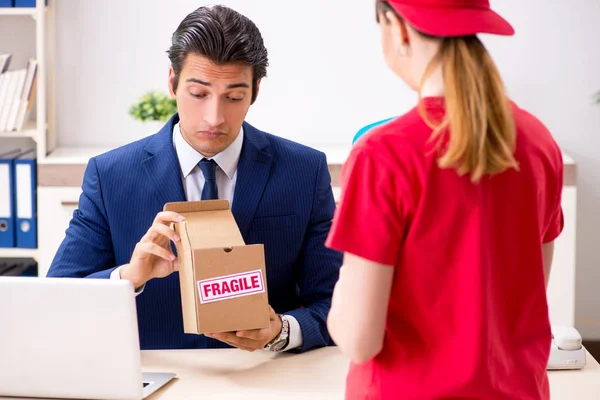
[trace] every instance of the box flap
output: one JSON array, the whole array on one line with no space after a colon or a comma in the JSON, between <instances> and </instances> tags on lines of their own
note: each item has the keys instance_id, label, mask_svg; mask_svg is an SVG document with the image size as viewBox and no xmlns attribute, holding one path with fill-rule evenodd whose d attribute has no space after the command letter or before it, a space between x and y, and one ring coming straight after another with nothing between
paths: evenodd
<instances>
[{"instance_id":1,"label":"box flap","mask_svg":"<svg viewBox=\"0 0 600 400\"><path fill-rule=\"evenodd\" d=\"M187 250L223 247L221 248L244 245L245 243L231 211L227 200L210 200L207 201L167 203L164 208L165 211L173 211L183 215L186 219L184 222L176 223L176 230L180 235L183 241L182 245Z\"/></svg>"}]
</instances>

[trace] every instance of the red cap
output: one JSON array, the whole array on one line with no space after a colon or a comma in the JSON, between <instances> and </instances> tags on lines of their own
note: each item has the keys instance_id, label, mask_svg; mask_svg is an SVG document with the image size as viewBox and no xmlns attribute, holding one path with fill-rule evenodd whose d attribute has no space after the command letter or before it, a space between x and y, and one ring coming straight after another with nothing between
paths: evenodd
<instances>
[{"instance_id":1,"label":"red cap","mask_svg":"<svg viewBox=\"0 0 600 400\"><path fill-rule=\"evenodd\" d=\"M507 21L491 9L488 0L386 0L412 27L423 33L433 36L447 37L452 36L466 36L481 33L504 35L514 35L514 29Z\"/></svg>"}]
</instances>

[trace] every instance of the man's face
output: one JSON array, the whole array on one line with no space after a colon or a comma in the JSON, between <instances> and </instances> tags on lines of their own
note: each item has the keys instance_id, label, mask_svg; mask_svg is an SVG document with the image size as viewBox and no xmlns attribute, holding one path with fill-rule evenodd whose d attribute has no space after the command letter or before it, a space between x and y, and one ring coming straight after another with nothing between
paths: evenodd
<instances>
[{"instance_id":1,"label":"man's face","mask_svg":"<svg viewBox=\"0 0 600 400\"><path fill-rule=\"evenodd\" d=\"M172 67L169 74L169 84L171 96L176 99L180 122L180 127L183 137L193 148L206 157L211 157L223 151L236 139L251 104L252 92L252 67L235 63L218 66L207 58L197 54L188 54L180 74L176 93L172 92L175 76Z\"/></svg>"}]
</instances>

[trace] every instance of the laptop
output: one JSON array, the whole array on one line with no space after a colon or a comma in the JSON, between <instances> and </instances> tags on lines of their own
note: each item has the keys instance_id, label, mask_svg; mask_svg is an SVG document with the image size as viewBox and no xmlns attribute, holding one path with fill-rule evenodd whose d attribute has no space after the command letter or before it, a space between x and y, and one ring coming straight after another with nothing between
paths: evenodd
<instances>
[{"instance_id":1,"label":"laptop","mask_svg":"<svg viewBox=\"0 0 600 400\"><path fill-rule=\"evenodd\" d=\"M125 280L19 277L0 277L0 396L58 398L139 400L145 398L174 378L175 373L142 373L135 298L131 283Z\"/></svg>"}]
</instances>

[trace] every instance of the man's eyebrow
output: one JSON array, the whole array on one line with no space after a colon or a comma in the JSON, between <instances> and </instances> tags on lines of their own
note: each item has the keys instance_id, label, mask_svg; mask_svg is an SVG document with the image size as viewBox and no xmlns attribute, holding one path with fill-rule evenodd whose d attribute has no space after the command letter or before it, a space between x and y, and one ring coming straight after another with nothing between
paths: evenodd
<instances>
[{"instance_id":1,"label":"man's eyebrow","mask_svg":"<svg viewBox=\"0 0 600 400\"><path fill-rule=\"evenodd\" d=\"M244 82L239 82L241 83L236 83L228 85L226 89L245 88L250 88L249 84L248 84ZM188 82L192 82L200 84L209 87L213 85L209 82L206 82L202 80L195 78L189 78L185 81Z\"/></svg>"},{"instance_id":2,"label":"man's eyebrow","mask_svg":"<svg viewBox=\"0 0 600 400\"><path fill-rule=\"evenodd\" d=\"M200 84L206 86L211 86L212 84L208 82L203 81L199 79L193 78L189 78L185 81L188 82L192 82Z\"/></svg>"},{"instance_id":3,"label":"man's eyebrow","mask_svg":"<svg viewBox=\"0 0 600 400\"><path fill-rule=\"evenodd\" d=\"M227 87L228 89L243 88L247 88L251 87L246 83L242 82L241 83L237 83L228 85Z\"/></svg>"}]
</instances>

